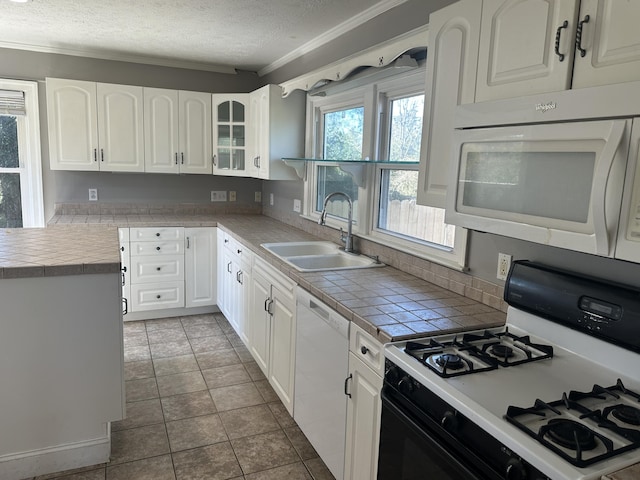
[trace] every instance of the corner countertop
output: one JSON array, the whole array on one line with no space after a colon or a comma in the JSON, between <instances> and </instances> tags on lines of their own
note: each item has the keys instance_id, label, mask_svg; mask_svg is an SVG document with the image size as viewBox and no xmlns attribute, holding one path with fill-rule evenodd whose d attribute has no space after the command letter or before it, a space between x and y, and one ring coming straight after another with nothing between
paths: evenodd
<instances>
[{"instance_id":1,"label":"corner countertop","mask_svg":"<svg viewBox=\"0 0 640 480\"><path fill-rule=\"evenodd\" d=\"M310 234L266 216L246 214L194 215L159 215L60 215L53 218L47 230L61 229L76 232L85 228L95 228L173 226L195 227L202 226L218 226L248 247L255 254L383 343L391 341L493 327L503 325L506 319L505 313L389 266L380 268L302 273L294 269L260 246L263 243L291 241L319 240ZM110 241L117 247L117 238L109 235Z\"/></svg>"},{"instance_id":2,"label":"corner countertop","mask_svg":"<svg viewBox=\"0 0 640 480\"><path fill-rule=\"evenodd\" d=\"M104 273L118 273L120 269L117 228L105 225L88 225L80 227L69 226L61 227L12 229L0 229L0 279Z\"/></svg>"}]
</instances>

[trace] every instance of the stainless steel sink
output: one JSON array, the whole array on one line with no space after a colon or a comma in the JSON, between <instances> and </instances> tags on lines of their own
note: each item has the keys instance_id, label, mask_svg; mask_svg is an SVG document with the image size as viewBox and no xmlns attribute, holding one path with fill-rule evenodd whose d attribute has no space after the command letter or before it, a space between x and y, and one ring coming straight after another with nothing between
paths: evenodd
<instances>
[{"instance_id":1,"label":"stainless steel sink","mask_svg":"<svg viewBox=\"0 0 640 480\"><path fill-rule=\"evenodd\" d=\"M331 242L315 241L295 242L267 243L260 245L299 271L306 272L333 270L356 269L378 267L385 265L369 257L358 254L346 253L337 245Z\"/></svg>"}]
</instances>

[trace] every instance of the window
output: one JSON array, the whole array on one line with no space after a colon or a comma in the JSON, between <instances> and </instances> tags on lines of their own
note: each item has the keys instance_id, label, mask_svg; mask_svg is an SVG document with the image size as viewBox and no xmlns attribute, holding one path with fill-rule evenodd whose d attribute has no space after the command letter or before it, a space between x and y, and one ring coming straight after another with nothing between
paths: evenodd
<instances>
[{"instance_id":1,"label":"window","mask_svg":"<svg viewBox=\"0 0 640 480\"><path fill-rule=\"evenodd\" d=\"M40 227L44 226L44 216L42 190L39 121L37 93L37 83L0 79L0 228Z\"/></svg>"},{"instance_id":2,"label":"window","mask_svg":"<svg viewBox=\"0 0 640 480\"><path fill-rule=\"evenodd\" d=\"M327 89L325 97L310 97L308 120L313 124L308 126L313 152L311 156L329 161L317 161L308 170L305 184L307 215L316 218L321 212L325 196L335 191L347 193L354 200L354 229L359 235L447 265L461 266L464 260L464 242L456 242L456 232L461 240L466 236L453 226L444 223L444 209L417 205L418 173L423 127L424 97L424 69L420 71L399 75L348 90L342 85L340 94L331 95L331 89ZM330 226L344 228L347 215L347 202L338 197L327 206ZM373 157L384 162L345 164L336 160L366 160Z\"/></svg>"}]
</instances>

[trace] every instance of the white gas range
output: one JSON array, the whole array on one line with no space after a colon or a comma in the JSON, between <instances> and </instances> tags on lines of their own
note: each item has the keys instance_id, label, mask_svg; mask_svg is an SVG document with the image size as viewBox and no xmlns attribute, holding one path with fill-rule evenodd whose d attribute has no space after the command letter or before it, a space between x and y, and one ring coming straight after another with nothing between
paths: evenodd
<instances>
[{"instance_id":1,"label":"white gas range","mask_svg":"<svg viewBox=\"0 0 640 480\"><path fill-rule=\"evenodd\" d=\"M452 479L519 479L588 480L640 462L640 294L633 290L621 288L560 272L527 262L515 262L505 289L505 297L510 304L506 327L390 344L385 347L387 369L385 377L379 469L378 480L415 478L421 471L425 478ZM397 425L404 421L413 426L404 432Z\"/></svg>"}]
</instances>

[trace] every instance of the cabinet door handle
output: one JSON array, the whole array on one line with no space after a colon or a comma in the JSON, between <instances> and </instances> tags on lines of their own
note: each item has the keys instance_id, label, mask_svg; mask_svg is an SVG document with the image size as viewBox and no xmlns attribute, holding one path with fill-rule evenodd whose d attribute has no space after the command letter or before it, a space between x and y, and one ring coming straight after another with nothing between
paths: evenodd
<instances>
[{"instance_id":1,"label":"cabinet door handle","mask_svg":"<svg viewBox=\"0 0 640 480\"><path fill-rule=\"evenodd\" d=\"M175 165L178 165L178 154L179 153L175 152Z\"/></svg>"},{"instance_id":2,"label":"cabinet door handle","mask_svg":"<svg viewBox=\"0 0 640 480\"><path fill-rule=\"evenodd\" d=\"M243 285L243 270L242 272L241 270L237 272L237 280L239 284Z\"/></svg>"},{"instance_id":3,"label":"cabinet door handle","mask_svg":"<svg viewBox=\"0 0 640 480\"><path fill-rule=\"evenodd\" d=\"M270 299L268 296L265 300L264 305L264 310L267 312L269 312L269 305Z\"/></svg>"},{"instance_id":4,"label":"cabinet door handle","mask_svg":"<svg viewBox=\"0 0 640 480\"><path fill-rule=\"evenodd\" d=\"M213 155L212 161L214 166L217 166L217 155Z\"/></svg>"},{"instance_id":5,"label":"cabinet door handle","mask_svg":"<svg viewBox=\"0 0 640 480\"><path fill-rule=\"evenodd\" d=\"M344 394L350 398L352 398L352 394L348 391L348 387L349 381L350 380L353 378L353 375L351 374L345 379L344 384Z\"/></svg>"},{"instance_id":6,"label":"cabinet door handle","mask_svg":"<svg viewBox=\"0 0 640 480\"><path fill-rule=\"evenodd\" d=\"M565 54L560 53L559 49L562 30L568 28L568 22L566 19L561 26L559 26L556 32L555 43L555 50L554 48L555 54L559 57L559 61L561 62L565 59Z\"/></svg>"},{"instance_id":7,"label":"cabinet door handle","mask_svg":"<svg viewBox=\"0 0 640 480\"><path fill-rule=\"evenodd\" d=\"M270 316L273 316L273 312L272 308L274 301L271 299L269 299L268 308L267 306L267 311Z\"/></svg>"},{"instance_id":8,"label":"cabinet door handle","mask_svg":"<svg viewBox=\"0 0 640 480\"><path fill-rule=\"evenodd\" d=\"M586 56L587 51L582 46L582 40L583 28L585 23L589 23L590 19L590 15L586 15L583 20L578 23L576 34L576 50L580 51L580 56L582 57Z\"/></svg>"},{"instance_id":9,"label":"cabinet door handle","mask_svg":"<svg viewBox=\"0 0 640 480\"><path fill-rule=\"evenodd\" d=\"M189 249L190 249L190 237L186 237L187 243L186 248Z\"/></svg>"},{"instance_id":10,"label":"cabinet door handle","mask_svg":"<svg viewBox=\"0 0 640 480\"><path fill-rule=\"evenodd\" d=\"M123 297L122 299L123 303L123 315L126 315L128 312L128 299Z\"/></svg>"},{"instance_id":11,"label":"cabinet door handle","mask_svg":"<svg viewBox=\"0 0 640 480\"><path fill-rule=\"evenodd\" d=\"M121 246L120 249L123 253L125 249L124 246Z\"/></svg>"},{"instance_id":12,"label":"cabinet door handle","mask_svg":"<svg viewBox=\"0 0 640 480\"><path fill-rule=\"evenodd\" d=\"M242 253L242 249L237 249L237 254L241 254Z\"/></svg>"},{"instance_id":13,"label":"cabinet door handle","mask_svg":"<svg viewBox=\"0 0 640 480\"><path fill-rule=\"evenodd\" d=\"M227 269L228 273L232 273L231 270L231 268L232 262L229 262L227 266Z\"/></svg>"},{"instance_id":14,"label":"cabinet door handle","mask_svg":"<svg viewBox=\"0 0 640 480\"><path fill-rule=\"evenodd\" d=\"M124 270L122 273L121 271L122 279L122 286L125 286L125 275Z\"/></svg>"},{"instance_id":15,"label":"cabinet door handle","mask_svg":"<svg viewBox=\"0 0 640 480\"><path fill-rule=\"evenodd\" d=\"M104 150L101 148L100 150L101 162L104 162Z\"/></svg>"},{"instance_id":16,"label":"cabinet door handle","mask_svg":"<svg viewBox=\"0 0 640 480\"><path fill-rule=\"evenodd\" d=\"M97 150L98 149L94 148L93 156L94 158L94 162L97 162Z\"/></svg>"},{"instance_id":17,"label":"cabinet door handle","mask_svg":"<svg viewBox=\"0 0 640 480\"><path fill-rule=\"evenodd\" d=\"M184 154L185 153L181 152L181 164L184 164Z\"/></svg>"}]
</instances>

